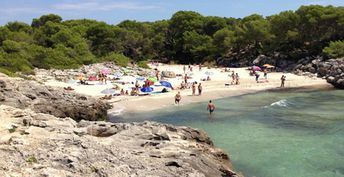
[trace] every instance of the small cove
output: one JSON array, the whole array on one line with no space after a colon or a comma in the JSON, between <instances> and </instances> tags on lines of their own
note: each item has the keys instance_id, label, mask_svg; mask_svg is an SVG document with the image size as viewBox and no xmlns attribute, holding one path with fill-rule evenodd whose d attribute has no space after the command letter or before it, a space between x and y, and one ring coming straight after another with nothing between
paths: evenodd
<instances>
[{"instance_id":1,"label":"small cove","mask_svg":"<svg viewBox=\"0 0 344 177\"><path fill-rule=\"evenodd\" d=\"M215 100L216 108L215 114L210 117L206 110L206 103L199 103L187 105L175 106L166 109L140 113L129 113L117 116L115 122L138 122L147 120L184 126L188 126L205 130L213 140L216 146L225 150L229 153L236 171L241 172L247 177L287 177L291 176L314 177L340 177L344 176L344 123L344 90L310 91L290 90L279 92L263 92Z\"/></svg>"}]
</instances>

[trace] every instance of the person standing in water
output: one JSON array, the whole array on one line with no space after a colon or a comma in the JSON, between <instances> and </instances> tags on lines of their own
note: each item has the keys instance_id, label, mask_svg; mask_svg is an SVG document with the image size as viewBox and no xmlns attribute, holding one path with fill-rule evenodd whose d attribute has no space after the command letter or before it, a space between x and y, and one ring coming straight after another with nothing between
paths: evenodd
<instances>
[{"instance_id":1,"label":"person standing in water","mask_svg":"<svg viewBox=\"0 0 344 177\"><path fill-rule=\"evenodd\" d=\"M208 104L207 109L211 115L214 111L215 109L215 107L214 102L213 104L211 99Z\"/></svg>"},{"instance_id":2,"label":"person standing in water","mask_svg":"<svg viewBox=\"0 0 344 177\"><path fill-rule=\"evenodd\" d=\"M181 99L181 95L179 91L175 96L175 104L178 104L178 106Z\"/></svg>"},{"instance_id":3,"label":"person standing in water","mask_svg":"<svg viewBox=\"0 0 344 177\"><path fill-rule=\"evenodd\" d=\"M284 75L282 75L281 80L281 86L279 87L283 88L285 84L286 76Z\"/></svg>"},{"instance_id":4,"label":"person standing in water","mask_svg":"<svg viewBox=\"0 0 344 177\"><path fill-rule=\"evenodd\" d=\"M202 92L202 86L200 82L198 86L198 92L200 96Z\"/></svg>"}]
</instances>

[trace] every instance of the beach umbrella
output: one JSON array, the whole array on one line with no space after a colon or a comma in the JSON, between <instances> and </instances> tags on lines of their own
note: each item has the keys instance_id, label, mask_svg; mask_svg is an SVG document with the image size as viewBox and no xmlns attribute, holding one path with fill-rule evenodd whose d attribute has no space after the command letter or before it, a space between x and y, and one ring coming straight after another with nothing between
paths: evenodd
<instances>
[{"instance_id":1,"label":"beach umbrella","mask_svg":"<svg viewBox=\"0 0 344 177\"><path fill-rule=\"evenodd\" d=\"M207 71L206 70L205 75L211 76L209 75L214 75L214 73L209 71Z\"/></svg>"},{"instance_id":2,"label":"beach umbrella","mask_svg":"<svg viewBox=\"0 0 344 177\"><path fill-rule=\"evenodd\" d=\"M107 75L111 73L111 70L108 68L103 68L100 72L103 74Z\"/></svg>"},{"instance_id":3,"label":"beach umbrella","mask_svg":"<svg viewBox=\"0 0 344 177\"><path fill-rule=\"evenodd\" d=\"M75 80L71 79L66 82L69 84L76 84L78 81L79 80Z\"/></svg>"},{"instance_id":4,"label":"beach umbrella","mask_svg":"<svg viewBox=\"0 0 344 177\"><path fill-rule=\"evenodd\" d=\"M100 92L103 94L107 94L105 95L111 94L111 95L116 93L116 90L115 90L111 88L106 88L108 89L104 89L104 90Z\"/></svg>"},{"instance_id":5,"label":"beach umbrella","mask_svg":"<svg viewBox=\"0 0 344 177\"><path fill-rule=\"evenodd\" d=\"M153 77L149 77L146 79L153 82L157 82L157 78Z\"/></svg>"},{"instance_id":6,"label":"beach umbrella","mask_svg":"<svg viewBox=\"0 0 344 177\"><path fill-rule=\"evenodd\" d=\"M253 65L252 70L257 71L261 71L262 69L261 68L257 66L254 66Z\"/></svg>"},{"instance_id":7,"label":"beach umbrella","mask_svg":"<svg viewBox=\"0 0 344 177\"><path fill-rule=\"evenodd\" d=\"M268 68L274 68L274 66L269 64L264 64L263 67Z\"/></svg>"},{"instance_id":8,"label":"beach umbrella","mask_svg":"<svg viewBox=\"0 0 344 177\"><path fill-rule=\"evenodd\" d=\"M87 79L90 81L97 81L97 77L95 76L91 76Z\"/></svg>"},{"instance_id":9,"label":"beach umbrella","mask_svg":"<svg viewBox=\"0 0 344 177\"><path fill-rule=\"evenodd\" d=\"M140 81L144 81L145 79L145 77L137 77L136 80Z\"/></svg>"},{"instance_id":10,"label":"beach umbrella","mask_svg":"<svg viewBox=\"0 0 344 177\"><path fill-rule=\"evenodd\" d=\"M145 88L141 88L141 92L145 92L144 93L148 92L152 92L154 89L151 87L143 87Z\"/></svg>"},{"instance_id":11,"label":"beach umbrella","mask_svg":"<svg viewBox=\"0 0 344 177\"><path fill-rule=\"evenodd\" d=\"M123 76L123 73L119 72L117 72L113 74L115 78L119 78Z\"/></svg>"},{"instance_id":12,"label":"beach umbrella","mask_svg":"<svg viewBox=\"0 0 344 177\"><path fill-rule=\"evenodd\" d=\"M172 84L170 82L164 81L160 81L160 84L163 86L167 87L172 88Z\"/></svg>"}]
</instances>

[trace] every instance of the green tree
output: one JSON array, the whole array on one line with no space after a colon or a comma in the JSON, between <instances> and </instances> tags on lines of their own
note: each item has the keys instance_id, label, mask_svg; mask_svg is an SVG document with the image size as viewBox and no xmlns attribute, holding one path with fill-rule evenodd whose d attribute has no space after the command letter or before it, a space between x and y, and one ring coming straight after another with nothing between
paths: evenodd
<instances>
[{"instance_id":1,"label":"green tree","mask_svg":"<svg viewBox=\"0 0 344 177\"><path fill-rule=\"evenodd\" d=\"M31 26L35 28L38 28L45 25L47 22L60 23L62 22L62 17L59 16L55 14L47 14L49 15L44 15L37 19L33 19Z\"/></svg>"},{"instance_id":2,"label":"green tree","mask_svg":"<svg viewBox=\"0 0 344 177\"><path fill-rule=\"evenodd\" d=\"M339 58L344 57L344 40L340 41L336 41L330 42L329 46L324 48L323 51L326 55L327 56L331 58Z\"/></svg>"}]
</instances>

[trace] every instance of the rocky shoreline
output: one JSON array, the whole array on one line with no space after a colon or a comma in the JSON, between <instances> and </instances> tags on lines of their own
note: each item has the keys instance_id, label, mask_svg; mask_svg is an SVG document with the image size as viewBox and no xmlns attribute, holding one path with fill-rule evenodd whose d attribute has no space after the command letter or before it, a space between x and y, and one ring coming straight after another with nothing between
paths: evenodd
<instances>
[{"instance_id":1,"label":"rocky shoreline","mask_svg":"<svg viewBox=\"0 0 344 177\"><path fill-rule=\"evenodd\" d=\"M327 82L331 84L337 88L344 89L344 58L326 60L324 62L322 58L310 59L312 58L305 58L307 59L300 60L296 66L294 68L294 72L299 75L308 75L315 75L315 76L323 78L327 80Z\"/></svg>"},{"instance_id":2,"label":"rocky shoreline","mask_svg":"<svg viewBox=\"0 0 344 177\"><path fill-rule=\"evenodd\" d=\"M49 114L36 113L32 110L15 108L1 104L0 111L1 122L0 127L0 153L1 157L0 164L0 176L108 176L163 176L167 177L178 176L210 177L221 176L234 177L239 175L232 171L228 155L223 151L214 147L212 141L203 131L185 127L177 127L169 125L151 122L135 123L113 123L98 121L94 122L84 121L77 122L69 118L58 118Z\"/></svg>"},{"instance_id":3,"label":"rocky shoreline","mask_svg":"<svg viewBox=\"0 0 344 177\"><path fill-rule=\"evenodd\" d=\"M81 176L121 177L130 176L134 177L147 176L176 176L213 177L217 176L234 177L240 176L233 171L229 156L223 151L214 147L213 143L207 134L203 131L187 127L180 127L152 122L134 123L112 123L93 120L101 120L105 118L109 105L91 97L68 92L58 88L47 87L36 82L15 78L10 78L5 75L0 74L0 153L1 157L0 164L0 176L18 176L23 177L30 176Z\"/></svg>"},{"instance_id":4,"label":"rocky shoreline","mask_svg":"<svg viewBox=\"0 0 344 177\"><path fill-rule=\"evenodd\" d=\"M5 75L0 73L0 105L6 105L11 106L22 109L29 108L36 112L41 113L45 113L53 115L57 117L70 117L76 120L107 120L107 110L111 107L108 104L94 98L87 96L73 93L66 91L62 88L55 88L43 85L38 83L34 81L25 80L20 78L10 78Z\"/></svg>"}]
</instances>

